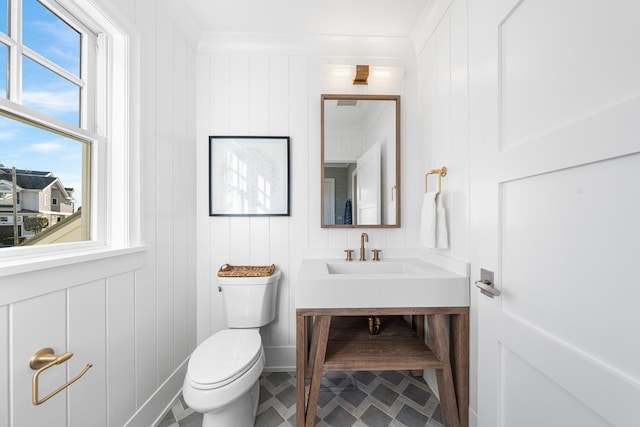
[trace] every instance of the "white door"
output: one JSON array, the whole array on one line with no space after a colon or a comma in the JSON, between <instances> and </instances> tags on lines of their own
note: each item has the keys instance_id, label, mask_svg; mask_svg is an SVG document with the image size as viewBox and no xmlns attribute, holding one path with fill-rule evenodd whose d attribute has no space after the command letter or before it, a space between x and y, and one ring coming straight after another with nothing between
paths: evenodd
<instances>
[{"instance_id":1,"label":"white door","mask_svg":"<svg viewBox=\"0 0 640 427\"><path fill-rule=\"evenodd\" d=\"M335 224L335 178L324 178L324 196L324 210L323 215L324 219L323 224L327 225L331 225Z\"/></svg>"},{"instance_id":2,"label":"white door","mask_svg":"<svg viewBox=\"0 0 640 427\"><path fill-rule=\"evenodd\" d=\"M554 427L639 426L640 381L640 143L640 2L587 0L486 0L469 2L470 113L472 225L472 282L480 279L480 267L495 272L494 285L502 294L491 299L473 288L478 305L478 425L482 427Z\"/></svg>"},{"instance_id":3,"label":"white door","mask_svg":"<svg viewBox=\"0 0 640 427\"><path fill-rule=\"evenodd\" d=\"M381 224L381 167L380 144L375 144L357 159L357 224L362 225L372 225Z\"/></svg>"}]
</instances>

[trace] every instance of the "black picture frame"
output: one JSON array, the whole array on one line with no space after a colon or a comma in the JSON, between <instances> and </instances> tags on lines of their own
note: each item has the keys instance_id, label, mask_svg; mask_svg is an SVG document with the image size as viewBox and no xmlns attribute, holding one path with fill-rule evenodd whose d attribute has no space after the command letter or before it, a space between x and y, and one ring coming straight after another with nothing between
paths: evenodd
<instances>
[{"instance_id":1,"label":"black picture frame","mask_svg":"<svg viewBox=\"0 0 640 427\"><path fill-rule=\"evenodd\" d=\"M209 136L209 216L290 216L290 200L289 189L290 177L289 152L290 138L286 136Z\"/></svg>"}]
</instances>

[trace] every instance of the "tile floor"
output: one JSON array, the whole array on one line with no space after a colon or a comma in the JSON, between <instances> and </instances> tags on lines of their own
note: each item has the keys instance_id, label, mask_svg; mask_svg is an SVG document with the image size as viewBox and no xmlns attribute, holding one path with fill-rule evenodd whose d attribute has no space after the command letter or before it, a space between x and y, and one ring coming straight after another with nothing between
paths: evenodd
<instances>
[{"instance_id":1,"label":"tile floor","mask_svg":"<svg viewBox=\"0 0 640 427\"><path fill-rule=\"evenodd\" d=\"M372 372L360 371L358 372L329 372L324 374L316 417L316 427L360 427L367 426L416 427L420 426L443 427L441 410L438 400L421 377L414 377L403 371L392 371ZM263 373L260 379L260 399L255 427L295 426L295 374L284 372ZM157 427L201 427L202 415L187 407L181 396Z\"/></svg>"}]
</instances>

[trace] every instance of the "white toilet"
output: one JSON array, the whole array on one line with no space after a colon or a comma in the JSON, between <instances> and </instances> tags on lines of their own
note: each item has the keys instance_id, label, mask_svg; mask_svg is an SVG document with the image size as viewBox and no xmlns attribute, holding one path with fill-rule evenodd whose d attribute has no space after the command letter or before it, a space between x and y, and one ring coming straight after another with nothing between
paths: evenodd
<instances>
[{"instance_id":1,"label":"white toilet","mask_svg":"<svg viewBox=\"0 0 640 427\"><path fill-rule=\"evenodd\" d=\"M253 427L258 404L259 390L259 378L265 364L265 357L258 328L272 322L275 318L278 283L282 272L277 269L270 277L218 277L218 284L223 298L223 313L226 324L230 329L220 331L208 338L197 347L191 356L183 386L183 396L188 406L194 410L203 414L203 427Z\"/></svg>"}]
</instances>

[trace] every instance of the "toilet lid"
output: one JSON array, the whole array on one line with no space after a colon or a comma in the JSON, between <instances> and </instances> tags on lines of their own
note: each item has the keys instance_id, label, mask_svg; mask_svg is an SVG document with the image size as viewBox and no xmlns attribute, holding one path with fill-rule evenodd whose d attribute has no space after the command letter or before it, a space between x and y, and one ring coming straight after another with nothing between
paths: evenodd
<instances>
[{"instance_id":1,"label":"toilet lid","mask_svg":"<svg viewBox=\"0 0 640 427\"><path fill-rule=\"evenodd\" d=\"M207 339L195 349L191 357L188 368L189 377L194 387L205 389L215 388L230 382L245 372L260 358L262 347L261 338L258 330L231 329L218 332Z\"/></svg>"}]
</instances>

